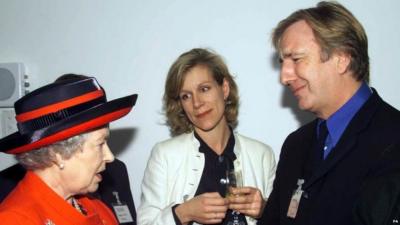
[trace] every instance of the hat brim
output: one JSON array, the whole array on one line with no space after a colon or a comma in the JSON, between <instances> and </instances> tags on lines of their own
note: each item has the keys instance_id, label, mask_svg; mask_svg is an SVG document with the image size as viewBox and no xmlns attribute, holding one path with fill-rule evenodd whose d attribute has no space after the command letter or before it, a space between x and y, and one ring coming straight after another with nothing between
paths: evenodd
<instances>
[{"instance_id":1,"label":"hat brim","mask_svg":"<svg viewBox=\"0 0 400 225\"><path fill-rule=\"evenodd\" d=\"M120 98L101 104L63 120L60 121L50 126L34 132L26 134L21 134L18 132L12 134L0 140L0 151L10 154L17 154L25 152L58 142L66 139L105 125L126 115L129 113L135 104L137 99L137 94L132 95Z\"/></svg>"}]
</instances>

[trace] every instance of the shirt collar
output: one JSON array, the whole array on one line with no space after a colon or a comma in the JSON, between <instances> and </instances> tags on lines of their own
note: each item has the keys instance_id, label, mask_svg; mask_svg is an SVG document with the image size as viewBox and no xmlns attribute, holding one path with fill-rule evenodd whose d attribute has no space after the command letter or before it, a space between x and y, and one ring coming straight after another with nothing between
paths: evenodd
<instances>
[{"instance_id":1,"label":"shirt collar","mask_svg":"<svg viewBox=\"0 0 400 225\"><path fill-rule=\"evenodd\" d=\"M336 145L350 121L372 94L370 87L364 82L357 91L343 106L327 119L327 126L332 143L332 147ZM318 126L321 122L321 119L318 123Z\"/></svg>"},{"instance_id":2,"label":"shirt collar","mask_svg":"<svg viewBox=\"0 0 400 225\"><path fill-rule=\"evenodd\" d=\"M233 132L234 131L230 128L231 133L226 146L221 156L227 157L233 162L235 159L236 161L236 156L234 152L235 140ZM199 142L200 143L199 152L203 152L202 153L211 155L214 159L214 157L217 158L218 156L208 145L194 130L194 136Z\"/></svg>"}]
</instances>

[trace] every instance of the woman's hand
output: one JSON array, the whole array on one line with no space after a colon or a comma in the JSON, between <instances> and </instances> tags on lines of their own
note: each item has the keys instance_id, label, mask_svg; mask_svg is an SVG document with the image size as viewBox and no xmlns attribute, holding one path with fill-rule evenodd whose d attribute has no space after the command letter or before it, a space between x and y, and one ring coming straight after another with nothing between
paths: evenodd
<instances>
[{"instance_id":1,"label":"woman's hand","mask_svg":"<svg viewBox=\"0 0 400 225\"><path fill-rule=\"evenodd\" d=\"M229 198L229 209L236 211L248 216L255 218L259 218L263 211L266 202L265 202L259 189L252 187L243 187L239 188L231 188L231 194Z\"/></svg>"},{"instance_id":2,"label":"woman's hand","mask_svg":"<svg viewBox=\"0 0 400 225\"><path fill-rule=\"evenodd\" d=\"M192 221L202 224L212 224L221 223L225 217L228 206L228 200L220 196L218 192L213 192L211 193L205 193L197 196L181 204L175 208L175 212L182 224L186 224Z\"/></svg>"}]
</instances>

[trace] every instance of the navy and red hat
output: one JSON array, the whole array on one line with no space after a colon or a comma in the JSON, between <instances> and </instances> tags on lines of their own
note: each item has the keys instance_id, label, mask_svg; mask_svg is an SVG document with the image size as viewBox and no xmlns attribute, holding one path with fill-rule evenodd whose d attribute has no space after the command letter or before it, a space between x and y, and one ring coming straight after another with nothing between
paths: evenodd
<instances>
[{"instance_id":1,"label":"navy and red hat","mask_svg":"<svg viewBox=\"0 0 400 225\"><path fill-rule=\"evenodd\" d=\"M137 94L127 96L110 101L107 101L104 91L95 78L89 76L88 78L67 80L60 80L40 88L26 95L14 103L16 116L18 131L5 137L0 140L0 151L10 154L18 154L36 149L103 126L128 114L137 101Z\"/></svg>"}]
</instances>

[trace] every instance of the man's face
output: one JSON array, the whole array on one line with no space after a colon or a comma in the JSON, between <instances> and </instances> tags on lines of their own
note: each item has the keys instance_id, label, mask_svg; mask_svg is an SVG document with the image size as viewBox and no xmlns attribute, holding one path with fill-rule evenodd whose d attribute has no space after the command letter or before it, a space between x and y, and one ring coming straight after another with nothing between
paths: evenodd
<instances>
[{"instance_id":1,"label":"man's face","mask_svg":"<svg viewBox=\"0 0 400 225\"><path fill-rule=\"evenodd\" d=\"M279 45L280 51L281 66L280 79L281 83L288 86L294 95L298 100L298 104L300 108L314 113L319 117L323 117L326 111L332 107L332 101L335 97L335 93L337 93L337 77L334 60L331 57L327 60L323 62L321 59L321 49L315 38L312 29L306 22L302 20L294 23L287 28L283 34Z\"/></svg>"}]
</instances>

